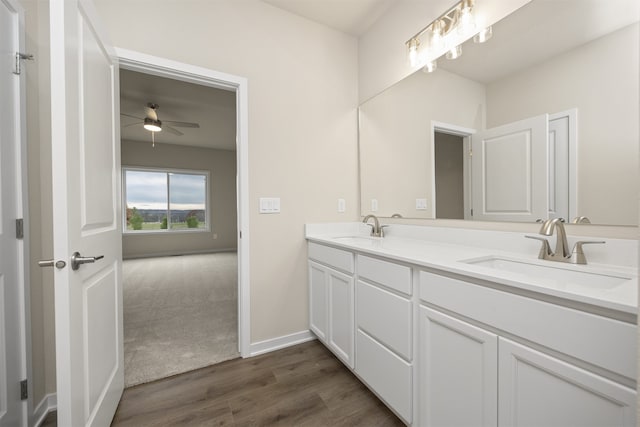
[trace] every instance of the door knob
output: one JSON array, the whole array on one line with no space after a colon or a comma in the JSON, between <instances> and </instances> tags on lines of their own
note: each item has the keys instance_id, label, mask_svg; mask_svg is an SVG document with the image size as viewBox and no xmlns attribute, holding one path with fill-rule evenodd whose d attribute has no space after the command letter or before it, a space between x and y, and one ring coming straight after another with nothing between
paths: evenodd
<instances>
[{"instance_id":1,"label":"door knob","mask_svg":"<svg viewBox=\"0 0 640 427\"><path fill-rule=\"evenodd\" d=\"M71 257L71 266L74 271L79 269L81 264L92 263L96 262L96 261L101 259L105 257L103 255L92 257L82 257L79 252L74 252L72 256Z\"/></svg>"},{"instance_id":2,"label":"door knob","mask_svg":"<svg viewBox=\"0 0 640 427\"><path fill-rule=\"evenodd\" d=\"M42 260L38 261L38 265L41 267L54 267L54 266L59 269L63 269L66 265L66 262L61 260L57 261L51 259L49 260Z\"/></svg>"}]
</instances>

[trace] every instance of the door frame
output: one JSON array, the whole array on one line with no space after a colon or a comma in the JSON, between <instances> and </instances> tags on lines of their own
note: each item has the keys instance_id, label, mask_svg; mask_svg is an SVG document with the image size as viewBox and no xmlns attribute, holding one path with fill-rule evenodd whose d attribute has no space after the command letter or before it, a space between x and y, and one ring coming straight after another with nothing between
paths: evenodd
<instances>
[{"instance_id":1,"label":"door frame","mask_svg":"<svg viewBox=\"0 0 640 427\"><path fill-rule=\"evenodd\" d=\"M470 152L471 154L471 135L477 133L475 129L447 123L435 121L431 121L430 135L431 139L430 153L431 159L431 168L433 172L434 179L432 180L431 197L431 208L433 212L433 218L436 219L436 194L435 171L435 136L436 132L463 137L463 174L464 192L463 196L464 210L464 219L467 220L473 219L470 213L472 204L471 181L472 178Z\"/></svg>"},{"instance_id":2,"label":"door frame","mask_svg":"<svg viewBox=\"0 0 640 427\"><path fill-rule=\"evenodd\" d=\"M558 119L566 117L568 120L568 129L569 133L568 138L569 162L568 166L569 182L568 194L569 198L568 207L568 217L565 221L569 222L574 218L578 216L578 199L577 195L578 189L578 164L577 160L578 130L577 122L578 118L578 112L577 108L574 108L555 113L549 115L549 122Z\"/></svg>"},{"instance_id":3,"label":"door frame","mask_svg":"<svg viewBox=\"0 0 640 427\"><path fill-rule=\"evenodd\" d=\"M23 218L23 238L16 240L16 248L19 261L17 268L18 278L20 314L16 326L19 330L20 340L20 378L27 380L27 391L33 390L31 335L30 286L30 259L29 224L27 142L26 85L26 66L25 61L21 61L21 73L14 84L18 96L12 102L16 114L15 127L16 138L14 142L16 155L17 180L14 184L17 197L16 204L17 209L16 218ZM6 5L16 13L17 19L16 37L18 42L18 51L26 54L26 37L25 10L18 0L2 0ZM28 391L28 397L21 405L22 415L23 426L32 425L33 407L33 394Z\"/></svg>"},{"instance_id":4,"label":"door frame","mask_svg":"<svg viewBox=\"0 0 640 427\"><path fill-rule=\"evenodd\" d=\"M237 180L236 187L237 204L238 250L238 350L242 358L250 357L250 290L249 237L249 209L248 172L249 168L248 155L248 80L243 77L232 75L201 67L116 47L115 50L118 57L120 68L124 69L221 89L234 91L236 95L236 124L237 128L236 145Z\"/></svg>"}]
</instances>

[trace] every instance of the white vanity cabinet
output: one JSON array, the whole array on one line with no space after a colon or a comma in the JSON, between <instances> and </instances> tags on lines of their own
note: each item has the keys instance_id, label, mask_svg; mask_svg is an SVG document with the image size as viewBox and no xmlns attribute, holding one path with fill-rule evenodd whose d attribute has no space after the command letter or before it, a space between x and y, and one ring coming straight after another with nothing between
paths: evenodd
<instances>
[{"instance_id":1,"label":"white vanity cabinet","mask_svg":"<svg viewBox=\"0 0 640 427\"><path fill-rule=\"evenodd\" d=\"M432 309L422 306L419 313L419 359L418 363L419 391L419 417L421 426L471 426L484 427L497 426L498 371L498 335Z\"/></svg>"},{"instance_id":2,"label":"white vanity cabinet","mask_svg":"<svg viewBox=\"0 0 640 427\"><path fill-rule=\"evenodd\" d=\"M356 288L356 374L377 394L405 421L410 424L412 420L413 378L413 353L412 349L413 337L412 308L411 296L412 292L411 267L358 254L356 258L357 283Z\"/></svg>"},{"instance_id":3,"label":"white vanity cabinet","mask_svg":"<svg viewBox=\"0 0 640 427\"><path fill-rule=\"evenodd\" d=\"M499 375L498 424L512 426L580 426L589 427L612 426L636 426L636 391L539 351L504 338L499 338Z\"/></svg>"},{"instance_id":4,"label":"white vanity cabinet","mask_svg":"<svg viewBox=\"0 0 640 427\"><path fill-rule=\"evenodd\" d=\"M354 365L354 256L351 252L313 243L308 244L309 260L310 328L327 347L348 366L353 369Z\"/></svg>"},{"instance_id":5,"label":"white vanity cabinet","mask_svg":"<svg viewBox=\"0 0 640 427\"><path fill-rule=\"evenodd\" d=\"M567 426L636 426L636 391L622 382L632 383L636 377L635 354L635 325L461 280L420 271L420 280L419 383L420 426L450 425Z\"/></svg>"}]
</instances>

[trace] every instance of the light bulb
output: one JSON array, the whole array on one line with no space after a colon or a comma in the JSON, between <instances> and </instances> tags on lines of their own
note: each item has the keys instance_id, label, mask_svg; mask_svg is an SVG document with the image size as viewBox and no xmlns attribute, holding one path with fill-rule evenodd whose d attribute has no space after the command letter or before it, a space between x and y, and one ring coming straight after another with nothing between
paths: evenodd
<instances>
[{"instance_id":1,"label":"light bulb","mask_svg":"<svg viewBox=\"0 0 640 427\"><path fill-rule=\"evenodd\" d=\"M409 55L409 60L412 67L416 66L418 62L418 54L419 40L415 38L414 38L409 41L408 45Z\"/></svg>"},{"instance_id":2,"label":"light bulb","mask_svg":"<svg viewBox=\"0 0 640 427\"><path fill-rule=\"evenodd\" d=\"M439 50L442 44L443 31L443 27L444 23L440 20L433 23L432 32L430 43L431 49L435 51Z\"/></svg>"},{"instance_id":3,"label":"light bulb","mask_svg":"<svg viewBox=\"0 0 640 427\"><path fill-rule=\"evenodd\" d=\"M446 58L451 60L459 58L462 54L462 50L461 45L457 45L451 49L446 53Z\"/></svg>"},{"instance_id":4,"label":"light bulb","mask_svg":"<svg viewBox=\"0 0 640 427\"><path fill-rule=\"evenodd\" d=\"M437 68L437 62L438 61L435 60L427 62L423 68L423 72L427 73L431 73L435 71Z\"/></svg>"},{"instance_id":5,"label":"light bulb","mask_svg":"<svg viewBox=\"0 0 640 427\"><path fill-rule=\"evenodd\" d=\"M492 27L490 26L484 29L474 36L473 41L476 43L483 43L490 39L492 36Z\"/></svg>"},{"instance_id":6,"label":"light bulb","mask_svg":"<svg viewBox=\"0 0 640 427\"><path fill-rule=\"evenodd\" d=\"M474 18L472 12L473 6L471 1L464 1L461 8L458 21L457 29L458 33L462 35L471 33L475 28L475 23Z\"/></svg>"}]
</instances>

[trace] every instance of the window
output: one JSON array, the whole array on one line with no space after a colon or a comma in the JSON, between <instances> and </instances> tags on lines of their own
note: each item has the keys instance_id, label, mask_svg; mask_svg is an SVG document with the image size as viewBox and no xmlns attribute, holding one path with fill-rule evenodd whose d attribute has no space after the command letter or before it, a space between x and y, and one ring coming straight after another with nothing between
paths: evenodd
<instances>
[{"instance_id":1,"label":"window","mask_svg":"<svg viewBox=\"0 0 640 427\"><path fill-rule=\"evenodd\" d=\"M151 232L192 232L209 230L208 211L208 172L196 171L148 169L136 168L123 168L124 225L124 233Z\"/></svg>"}]
</instances>

